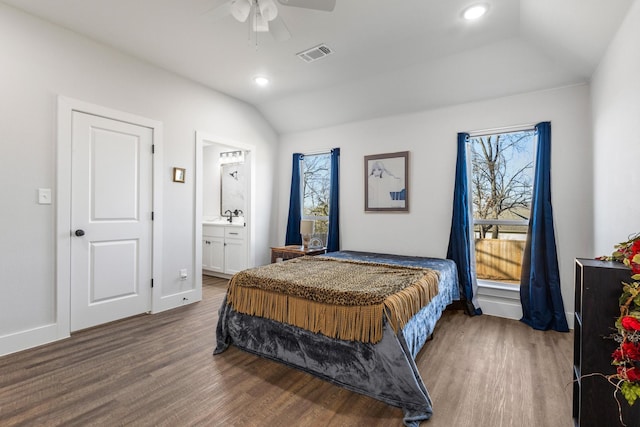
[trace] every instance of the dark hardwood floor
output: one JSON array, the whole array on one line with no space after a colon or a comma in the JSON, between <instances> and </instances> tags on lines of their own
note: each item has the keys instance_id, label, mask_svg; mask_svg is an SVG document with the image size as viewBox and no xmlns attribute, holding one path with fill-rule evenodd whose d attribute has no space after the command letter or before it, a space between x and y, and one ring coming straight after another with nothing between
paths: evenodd
<instances>
[{"instance_id":1,"label":"dark hardwood floor","mask_svg":"<svg viewBox=\"0 0 640 427\"><path fill-rule=\"evenodd\" d=\"M202 302L157 314L138 316L76 333L69 339L0 358L0 426L261 426L402 426L402 411L367 397L353 393L286 366L245 353L233 347L220 355L213 356L217 312L226 289L226 281L205 276ZM468 317L457 311L448 311L438 323L434 340L428 342L417 358L417 364L433 401L434 413L432 419L422 424L426 427L571 427L571 398L572 334L535 331L520 322L488 316Z\"/></svg>"}]
</instances>

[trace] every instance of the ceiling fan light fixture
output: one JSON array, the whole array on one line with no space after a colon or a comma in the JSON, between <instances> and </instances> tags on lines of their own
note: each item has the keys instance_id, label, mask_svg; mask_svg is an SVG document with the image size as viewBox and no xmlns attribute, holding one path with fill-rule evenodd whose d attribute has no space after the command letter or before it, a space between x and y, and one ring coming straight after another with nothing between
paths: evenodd
<instances>
[{"instance_id":1,"label":"ceiling fan light fixture","mask_svg":"<svg viewBox=\"0 0 640 427\"><path fill-rule=\"evenodd\" d=\"M251 8L251 4L250 0L232 0L229 7L233 17L240 22L245 22L250 14Z\"/></svg>"},{"instance_id":2,"label":"ceiling fan light fixture","mask_svg":"<svg viewBox=\"0 0 640 427\"><path fill-rule=\"evenodd\" d=\"M255 13L253 15L253 31L256 32L268 32L269 30L268 20L264 19L264 18L260 13L260 11L256 9Z\"/></svg>"},{"instance_id":3,"label":"ceiling fan light fixture","mask_svg":"<svg viewBox=\"0 0 640 427\"><path fill-rule=\"evenodd\" d=\"M264 87L268 85L270 81L269 80L269 79L263 76L257 76L253 79L255 84L261 87Z\"/></svg>"},{"instance_id":4,"label":"ceiling fan light fixture","mask_svg":"<svg viewBox=\"0 0 640 427\"><path fill-rule=\"evenodd\" d=\"M291 39L291 35L279 11L279 7L292 6L297 8L330 12L334 9L336 0L223 0L225 2L213 8L211 14L220 19L230 15L239 22L248 22L249 42L254 38L256 49L258 46L258 33L265 32L270 32L273 37L276 41L283 41Z\"/></svg>"},{"instance_id":5,"label":"ceiling fan light fixture","mask_svg":"<svg viewBox=\"0 0 640 427\"><path fill-rule=\"evenodd\" d=\"M276 6L273 0L258 0L258 7L260 11L260 16L267 21L271 21L277 17L278 11Z\"/></svg>"},{"instance_id":6,"label":"ceiling fan light fixture","mask_svg":"<svg viewBox=\"0 0 640 427\"><path fill-rule=\"evenodd\" d=\"M484 15L485 15L488 10L488 6L484 4L477 4L472 6L471 6L464 10L463 15L464 19L469 20L474 20L478 19Z\"/></svg>"}]
</instances>

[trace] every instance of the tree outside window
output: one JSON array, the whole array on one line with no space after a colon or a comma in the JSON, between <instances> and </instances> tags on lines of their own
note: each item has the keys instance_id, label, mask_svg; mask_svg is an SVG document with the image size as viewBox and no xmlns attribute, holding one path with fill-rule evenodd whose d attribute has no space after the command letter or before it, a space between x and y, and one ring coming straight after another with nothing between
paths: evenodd
<instances>
[{"instance_id":1,"label":"tree outside window","mask_svg":"<svg viewBox=\"0 0 640 427\"><path fill-rule=\"evenodd\" d=\"M326 246L326 239L328 232L328 225L330 192L331 158L330 153L321 153L323 154L304 155L302 163L301 175L303 197L302 210L302 219L306 219L315 221L315 236L321 238Z\"/></svg>"},{"instance_id":2,"label":"tree outside window","mask_svg":"<svg viewBox=\"0 0 640 427\"><path fill-rule=\"evenodd\" d=\"M471 169L470 183L473 211L477 278L482 279L519 284L523 253L527 235L532 196L534 173L535 130L478 136L470 138L469 146Z\"/></svg>"}]
</instances>

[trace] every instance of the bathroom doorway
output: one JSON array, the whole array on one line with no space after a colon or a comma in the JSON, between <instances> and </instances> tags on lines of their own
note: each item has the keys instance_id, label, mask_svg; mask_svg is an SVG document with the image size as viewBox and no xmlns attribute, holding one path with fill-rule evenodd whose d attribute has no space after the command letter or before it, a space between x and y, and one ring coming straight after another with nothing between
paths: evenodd
<instances>
[{"instance_id":1,"label":"bathroom doorway","mask_svg":"<svg viewBox=\"0 0 640 427\"><path fill-rule=\"evenodd\" d=\"M234 246L234 257L243 256L245 260L244 264L248 268L254 266L255 261L255 251L252 243L254 234L252 215L254 211L254 196L255 180L252 172L256 166L253 154L255 150L252 145L196 131L195 211L194 232L194 276L197 280L202 281L203 265L203 254L207 257L210 247L203 247L207 240L211 244L210 239L203 239L203 225L225 227L239 227L245 240L241 254L237 254L237 246ZM230 173L236 172L235 177L226 177L235 184L233 198L233 209L229 208L228 198L224 198L223 179L223 174L228 168L224 163L229 164L229 159L225 159L232 154L239 157L231 160L231 164L242 165L241 168L235 168ZM222 270L219 276L226 276ZM227 186L227 193L231 195Z\"/></svg>"}]
</instances>

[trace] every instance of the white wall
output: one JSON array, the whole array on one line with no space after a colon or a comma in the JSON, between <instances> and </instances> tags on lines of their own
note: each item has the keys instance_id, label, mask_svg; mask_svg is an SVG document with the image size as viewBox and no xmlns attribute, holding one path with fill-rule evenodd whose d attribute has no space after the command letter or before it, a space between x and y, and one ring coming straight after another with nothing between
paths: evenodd
<instances>
[{"instance_id":1,"label":"white wall","mask_svg":"<svg viewBox=\"0 0 640 427\"><path fill-rule=\"evenodd\" d=\"M614 244L626 240L629 235L640 231L640 133L638 125L640 121L640 56L639 52L640 30L640 2L636 1L632 5L618 33L611 43L592 80L593 135L594 141L594 219L595 251L594 256L611 254Z\"/></svg>"},{"instance_id":2,"label":"white wall","mask_svg":"<svg viewBox=\"0 0 640 427\"><path fill-rule=\"evenodd\" d=\"M425 256L445 257L450 232L456 153L456 133L462 131L472 131L545 121L552 122L552 197L564 304L567 312L573 312L573 275L575 258L592 254L592 237L589 232L592 227L592 158L589 89L586 84L427 111L413 114L390 117L282 136L280 149L278 237L284 240L289 194L292 153L335 147L341 147L340 182L341 248L345 249ZM410 150L409 213L364 213L364 155Z\"/></svg>"},{"instance_id":3,"label":"white wall","mask_svg":"<svg viewBox=\"0 0 640 427\"><path fill-rule=\"evenodd\" d=\"M203 217L216 217L220 216L220 175L219 156L221 151L219 146L210 145L203 148L203 177L202 190L203 206L202 210Z\"/></svg>"},{"instance_id":4,"label":"white wall","mask_svg":"<svg viewBox=\"0 0 640 427\"><path fill-rule=\"evenodd\" d=\"M179 280L178 269L185 268L192 272L194 251L194 190L195 134L197 130L256 146L256 205L262 209L254 218L256 225L256 262L268 262L273 220L272 206L277 135L254 107L171 74L83 37L32 17L0 3L0 216L0 355L17 349L8 347L9 340L27 331L55 323L55 239L54 230L56 205L37 205L37 188L44 187L55 190L57 96L61 95L160 121L164 127L163 144L163 205L160 212L163 222L163 265L158 267L164 279L161 284L163 297L178 292L186 286L193 286L193 276L186 283ZM187 168L186 184L173 183L170 178L173 166Z\"/></svg>"}]
</instances>

